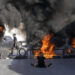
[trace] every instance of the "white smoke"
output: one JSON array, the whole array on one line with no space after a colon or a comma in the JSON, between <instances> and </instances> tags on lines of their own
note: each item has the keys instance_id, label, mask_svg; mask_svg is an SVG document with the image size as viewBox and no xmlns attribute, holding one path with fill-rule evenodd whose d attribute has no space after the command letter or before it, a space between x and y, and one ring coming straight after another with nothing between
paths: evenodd
<instances>
[{"instance_id":1,"label":"white smoke","mask_svg":"<svg viewBox=\"0 0 75 75\"><path fill-rule=\"evenodd\" d=\"M10 36L13 40L13 34L15 33L18 41L26 41L26 32L21 31L23 30L23 24L22 22L18 28L12 28L10 31L9 25L4 24L6 25L4 25L6 30L5 31L4 36Z\"/></svg>"}]
</instances>

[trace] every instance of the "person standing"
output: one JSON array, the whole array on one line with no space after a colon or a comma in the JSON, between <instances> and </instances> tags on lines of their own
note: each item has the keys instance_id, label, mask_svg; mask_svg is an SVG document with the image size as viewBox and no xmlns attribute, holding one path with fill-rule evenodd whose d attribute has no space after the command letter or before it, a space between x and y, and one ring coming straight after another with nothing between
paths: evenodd
<instances>
[{"instance_id":1,"label":"person standing","mask_svg":"<svg viewBox=\"0 0 75 75\"><path fill-rule=\"evenodd\" d=\"M13 46L11 52L11 54L13 54L13 50L17 48L17 41L16 34L13 34Z\"/></svg>"}]
</instances>

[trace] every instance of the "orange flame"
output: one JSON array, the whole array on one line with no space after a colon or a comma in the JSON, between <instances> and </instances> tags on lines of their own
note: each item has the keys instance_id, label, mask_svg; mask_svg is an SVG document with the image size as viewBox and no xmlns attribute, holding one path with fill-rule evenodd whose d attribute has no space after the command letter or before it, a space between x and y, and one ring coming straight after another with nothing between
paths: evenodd
<instances>
[{"instance_id":1,"label":"orange flame","mask_svg":"<svg viewBox=\"0 0 75 75\"><path fill-rule=\"evenodd\" d=\"M0 31L3 31L3 29L0 25Z\"/></svg>"},{"instance_id":2,"label":"orange flame","mask_svg":"<svg viewBox=\"0 0 75 75\"><path fill-rule=\"evenodd\" d=\"M75 48L75 38L73 38L72 41L72 47Z\"/></svg>"},{"instance_id":3,"label":"orange flame","mask_svg":"<svg viewBox=\"0 0 75 75\"><path fill-rule=\"evenodd\" d=\"M35 59L38 55L39 57L39 53L42 52L45 58L53 58L53 56L57 56L56 55L54 51L55 44L53 44L51 43L51 39L53 35L54 34L51 35L49 34L45 36L42 41L42 48L41 46L40 50L36 51L38 50L34 50L34 54L35 52L34 57Z\"/></svg>"},{"instance_id":4,"label":"orange flame","mask_svg":"<svg viewBox=\"0 0 75 75\"><path fill-rule=\"evenodd\" d=\"M72 41L72 48L75 48L75 38L73 38ZM73 52L72 51L69 47L68 52L69 53Z\"/></svg>"},{"instance_id":5,"label":"orange flame","mask_svg":"<svg viewBox=\"0 0 75 75\"><path fill-rule=\"evenodd\" d=\"M71 53L72 52L70 48L68 49L68 53Z\"/></svg>"}]
</instances>

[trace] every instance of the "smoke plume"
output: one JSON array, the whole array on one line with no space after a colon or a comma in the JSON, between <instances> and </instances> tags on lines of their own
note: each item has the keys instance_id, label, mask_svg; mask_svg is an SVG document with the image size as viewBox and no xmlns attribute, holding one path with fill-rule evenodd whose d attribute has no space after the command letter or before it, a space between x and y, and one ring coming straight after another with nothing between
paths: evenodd
<instances>
[{"instance_id":1,"label":"smoke plume","mask_svg":"<svg viewBox=\"0 0 75 75\"><path fill-rule=\"evenodd\" d=\"M62 44L61 39L62 39L66 37L67 35L68 37L66 30L66 26L67 28L69 24L75 20L75 1L73 0L0 0L0 18L2 22L8 24L10 28L10 29L19 27L19 25L22 21L24 23L24 27L23 32L24 30L27 34L27 42L30 48L33 47L40 47L41 45L41 41L46 34L54 33L57 35L53 38L57 38L59 39L58 42L59 40Z\"/></svg>"}]
</instances>

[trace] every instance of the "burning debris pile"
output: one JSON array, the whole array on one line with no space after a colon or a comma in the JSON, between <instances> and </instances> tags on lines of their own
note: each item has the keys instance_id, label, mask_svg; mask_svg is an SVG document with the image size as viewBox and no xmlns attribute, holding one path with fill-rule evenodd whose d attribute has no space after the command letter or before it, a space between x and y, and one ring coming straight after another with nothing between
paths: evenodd
<instances>
[{"instance_id":1,"label":"burning debris pile","mask_svg":"<svg viewBox=\"0 0 75 75\"><path fill-rule=\"evenodd\" d=\"M72 41L72 47L75 48L75 38L73 38Z\"/></svg>"},{"instance_id":2,"label":"burning debris pile","mask_svg":"<svg viewBox=\"0 0 75 75\"><path fill-rule=\"evenodd\" d=\"M36 51L38 50L34 50L34 54L35 52L34 57L35 59L38 55L39 57L39 53L42 52L45 58L53 58L53 56L56 56L55 51L54 53L55 44L51 43L51 39L53 35L52 33L51 35L49 34L45 36L42 41L42 48L41 46L40 50Z\"/></svg>"}]
</instances>

